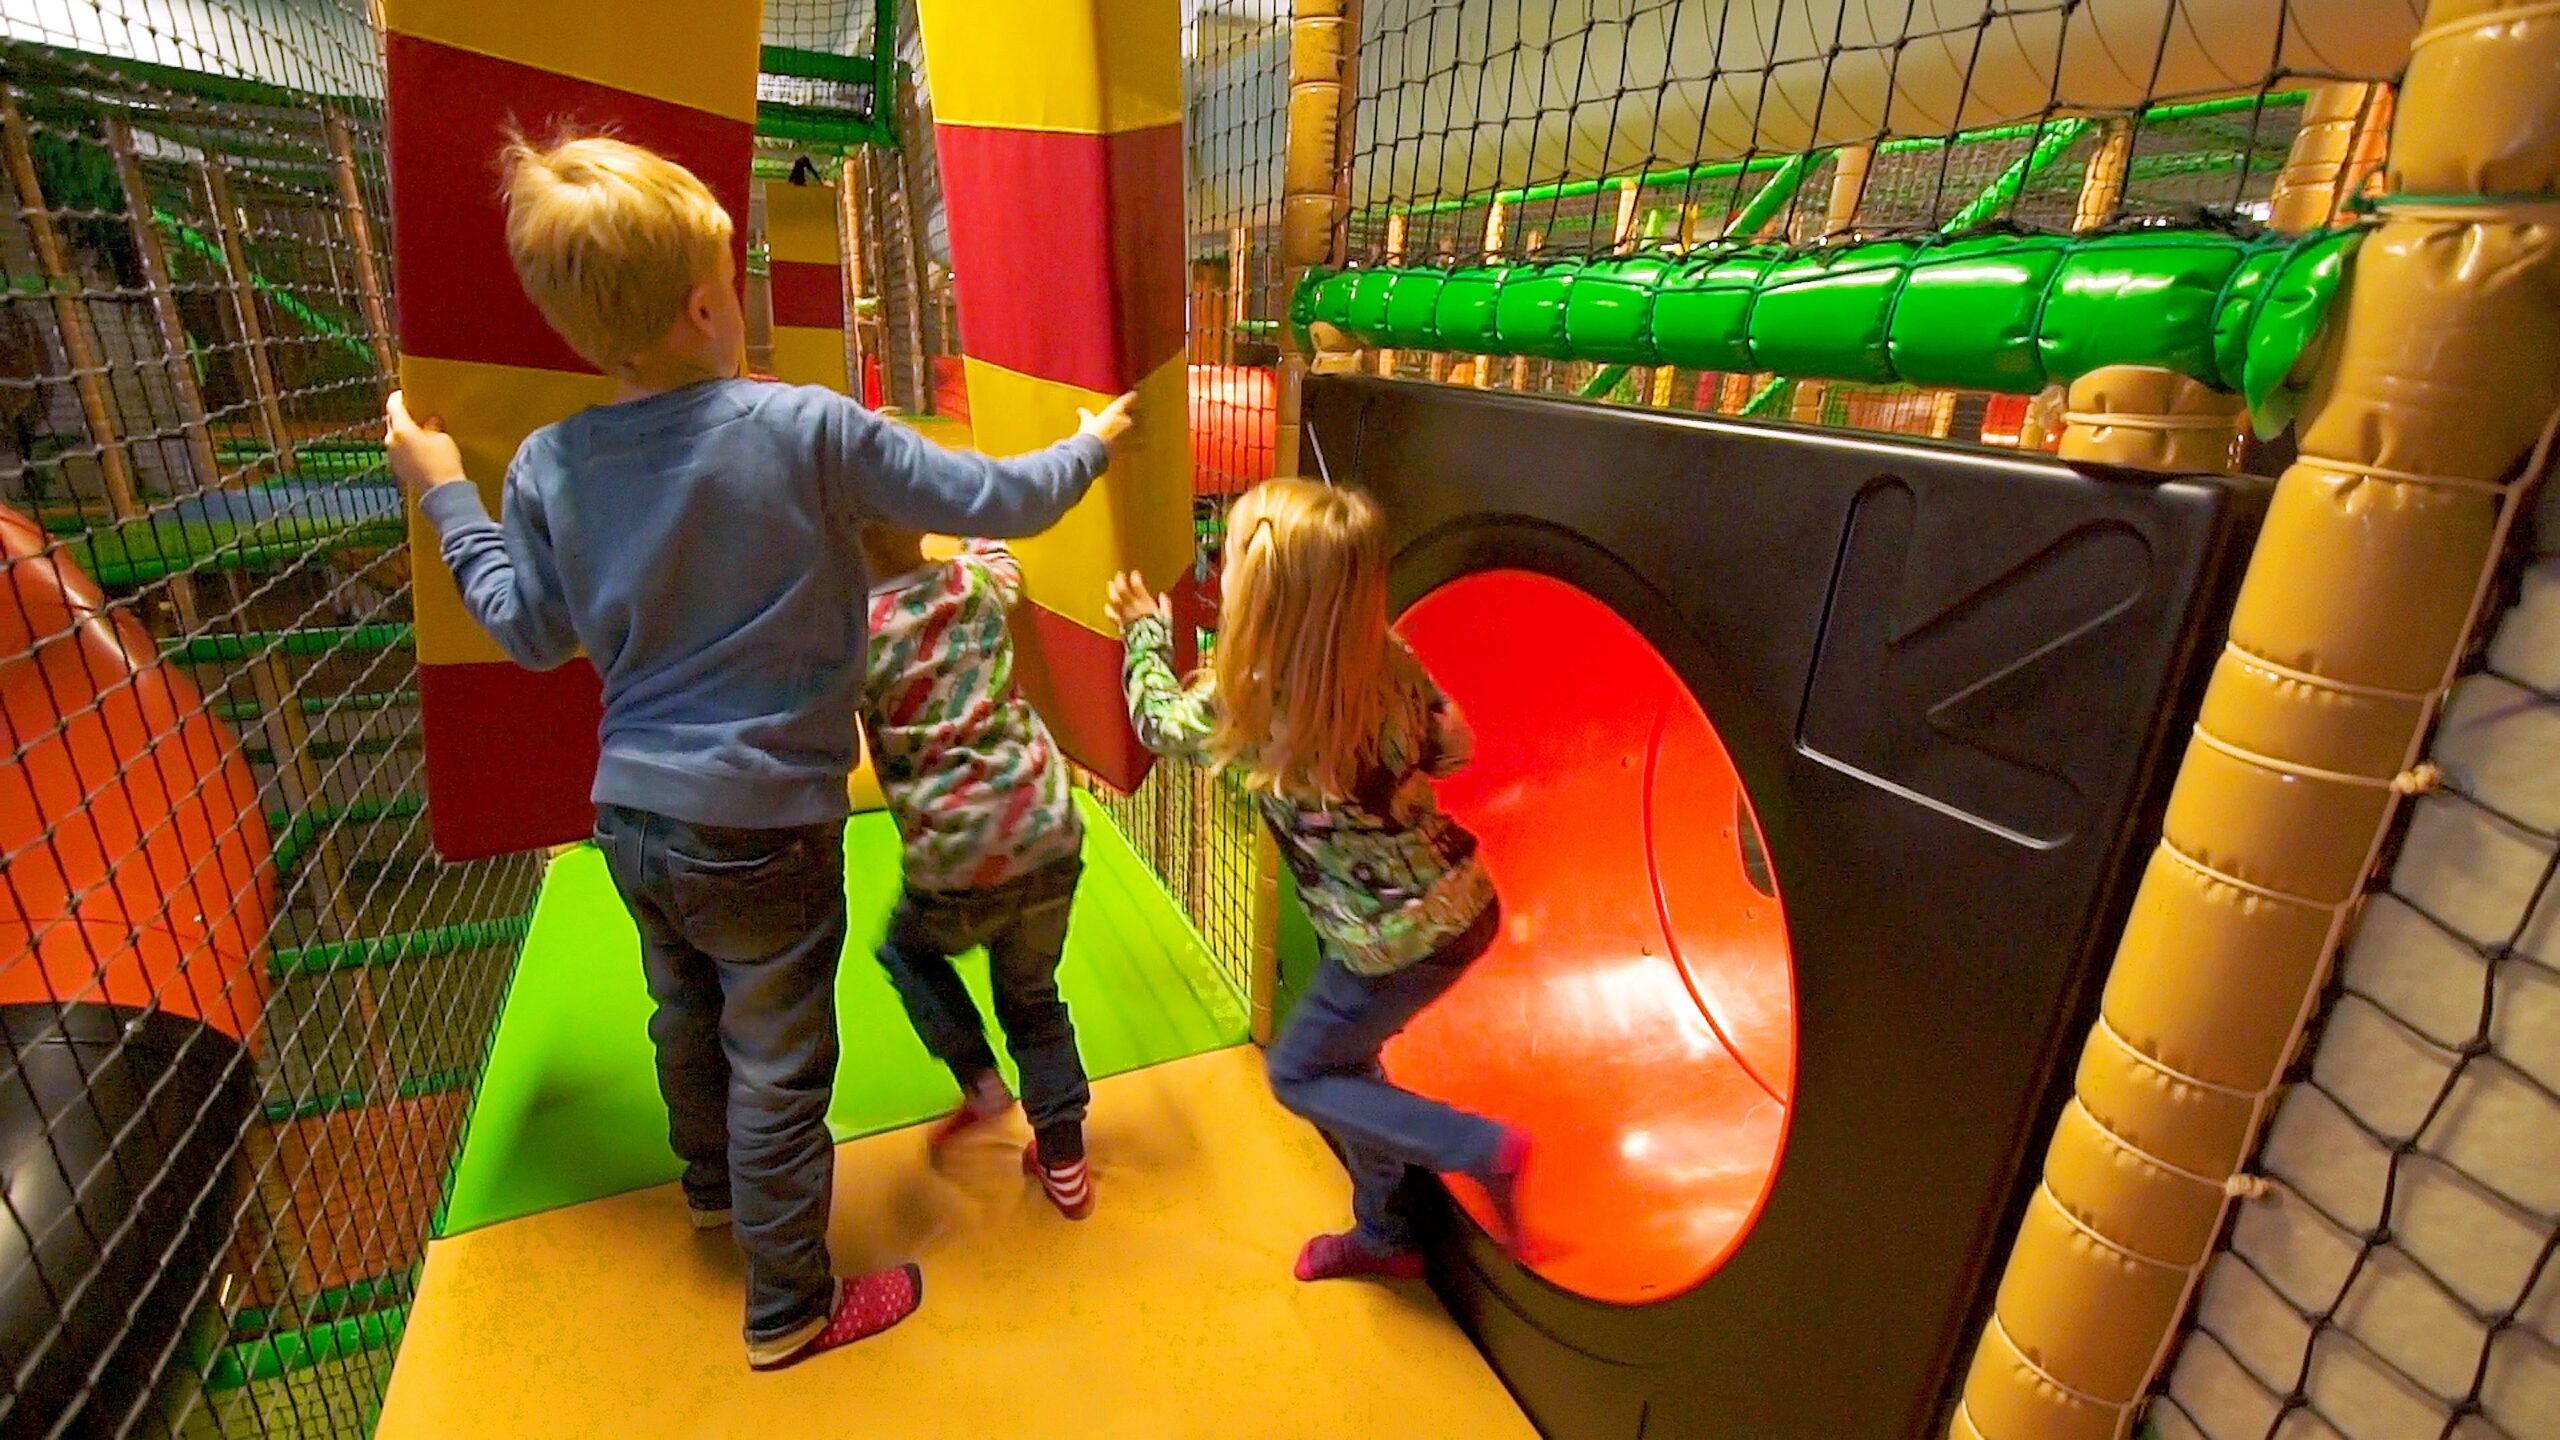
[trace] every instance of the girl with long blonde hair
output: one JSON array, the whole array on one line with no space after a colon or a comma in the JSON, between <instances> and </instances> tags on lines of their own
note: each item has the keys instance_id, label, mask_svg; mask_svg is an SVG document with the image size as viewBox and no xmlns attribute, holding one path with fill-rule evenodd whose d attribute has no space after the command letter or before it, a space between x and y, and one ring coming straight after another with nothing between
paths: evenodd
<instances>
[{"instance_id":1,"label":"girl with long blonde hair","mask_svg":"<svg viewBox=\"0 0 2560 1440\"><path fill-rule=\"evenodd\" d=\"M1509 1245L1520 1240L1514 1201L1528 1146L1518 1130L1392 1086L1378 1064L1383 1044L1459 980L1498 935L1500 908L1472 836L1438 808L1432 783L1466 763L1472 741L1460 714L1387 626L1383 523L1374 502L1353 490L1282 478L1253 488L1232 506L1226 534L1219 636L1211 666L1186 685L1176 676L1166 604L1131 573L1112 582L1108 607L1124 633L1124 691L1138 737L1155 753L1239 772L1293 874L1323 955L1268 1059L1276 1098L1335 1138L1354 1177L1354 1229L1309 1240L1296 1262L1299 1279L1420 1275L1423 1263L1398 1191L1409 1165L1473 1177L1491 1195Z\"/></svg>"}]
</instances>

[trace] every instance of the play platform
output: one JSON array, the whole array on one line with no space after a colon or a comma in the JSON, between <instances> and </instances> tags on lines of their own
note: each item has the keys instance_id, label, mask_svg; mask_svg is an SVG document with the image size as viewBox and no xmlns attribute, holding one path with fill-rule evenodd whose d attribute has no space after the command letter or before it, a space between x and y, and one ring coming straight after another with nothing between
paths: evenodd
<instances>
[{"instance_id":1,"label":"play platform","mask_svg":"<svg viewBox=\"0 0 2560 1440\"><path fill-rule=\"evenodd\" d=\"M838 1148L832 1243L841 1269L919 1260L926 1278L923 1309L891 1333L768 1376L748 1371L737 1332L742 1264L727 1233L694 1234L672 1183L494 1224L433 1243L378 1432L379 1440L437 1440L464 1435L711 1439L792 1435L968 1440L1040 1434L1143 1440L1341 1440L1428 1433L1480 1440L1529 1440L1536 1433L1424 1285L1298 1284L1288 1272L1296 1245L1347 1214L1348 1180L1316 1134L1271 1102L1256 1049L1237 1045L1099 1082L1089 1134L1100 1207L1086 1223L1060 1220L1018 1169L1022 1130L962 1142L937 1172L914 1130L872 1136Z\"/></svg>"}]
</instances>

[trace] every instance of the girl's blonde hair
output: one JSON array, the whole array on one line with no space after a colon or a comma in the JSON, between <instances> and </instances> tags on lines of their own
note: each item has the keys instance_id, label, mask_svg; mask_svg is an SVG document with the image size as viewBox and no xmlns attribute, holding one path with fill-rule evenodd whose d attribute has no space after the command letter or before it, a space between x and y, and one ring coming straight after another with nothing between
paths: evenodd
<instances>
[{"instance_id":1,"label":"girl's blonde hair","mask_svg":"<svg viewBox=\"0 0 2560 1440\"><path fill-rule=\"evenodd\" d=\"M504 147L507 248L524 288L548 323L580 356L611 373L661 340L674 327L695 287L718 275L719 257L732 245L733 220L701 180L684 167L636 145L603 135L585 135L538 147L517 134Z\"/></svg>"},{"instance_id":2,"label":"girl's blonde hair","mask_svg":"<svg viewBox=\"0 0 2560 1440\"><path fill-rule=\"evenodd\" d=\"M1265 482L1241 496L1229 512L1218 635L1213 664L1218 706L1206 749L1216 764L1243 768L1249 787L1295 800L1325 802L1352 795L1363 768L1377 757L1379 739L1408 697L1389 663L1383 522L1374 501L1356 491L1286 477Z\"/></svg>"}]
</instances>

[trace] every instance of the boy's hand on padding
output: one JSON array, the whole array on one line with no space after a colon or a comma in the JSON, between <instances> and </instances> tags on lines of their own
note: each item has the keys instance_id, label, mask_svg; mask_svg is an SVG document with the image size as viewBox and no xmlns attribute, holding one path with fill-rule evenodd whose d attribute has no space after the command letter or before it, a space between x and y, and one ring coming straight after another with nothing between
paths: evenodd
<instances>
[{"instance_id":1,"label":"boy's hand on padding","mask_svg":"<svg viewBox=\"0 0 2560 1440\"><path fill-rule=\"evenodd\" d=\"M411 417L402 393L395 391L386 404L386 446L389 463L405 495L414 503L437 485L463 482L466 478L459 447L434 416L421 424Z\"/></svg>"},{"instance_id":2,"label":"boy's hand on padding","mask_svg":"<svg viewBox=\"0 0 2560 1440\"><path fill-rule=\"evenodd\" d=\"M1166 619L1169 614L1169 603L1164 596L1152 592L1139 572L1124 571L1114 577L1108 586L1106 612L1123 631L1142 618Z\"/></svg>"},{"instance_id":3,"label":"boy's hand on padding","mask_svg":"<svg viewBox=\"0 0 2560 1440\"><path fill-rule=\"evenodd\" d=\"M1098 412L1079 409L1079 433L1097 438L1116 452L1133 424L1133 413L1137 397L1133 391L1117 397Z\"/></svg>"}]
</instances>

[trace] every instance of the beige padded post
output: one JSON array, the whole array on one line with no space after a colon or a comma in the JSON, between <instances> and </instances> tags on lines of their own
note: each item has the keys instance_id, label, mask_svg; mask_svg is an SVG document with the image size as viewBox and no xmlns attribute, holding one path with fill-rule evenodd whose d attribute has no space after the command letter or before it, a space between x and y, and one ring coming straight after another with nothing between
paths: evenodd
<instances>
[{"instance_id":1,"label":"beige padded post","mask_svg":"<svg viewBox=\"0 0 2560 1440\"><path fill-rule=\"evenodd\" d=\"M2251 1188L2244 1169L2402 794L2426 782L2412 767L2481 606L2537 435L2548 439L2560 401L2560 121L2548 81L2560 68L2560 12L2545 0L2437 0L2414 47L2401 99L2382 226L2363 243L2301 422L2300 459L2279 482L2104 995L2101 1010L1975 1355L1952 1432L1960 1440L2118 1440L2133 1430L2233 1196Z\"/></svg>"}]
</instances>

